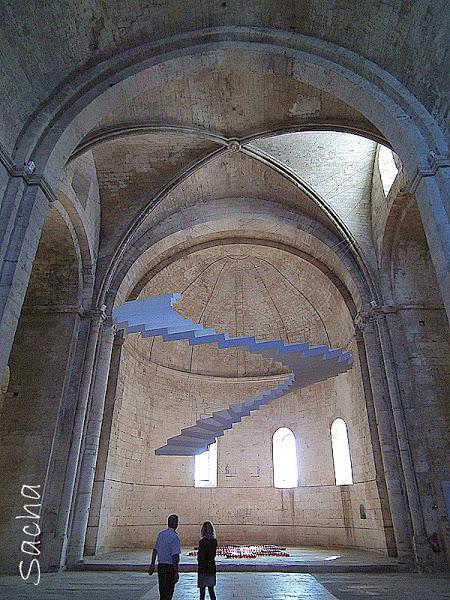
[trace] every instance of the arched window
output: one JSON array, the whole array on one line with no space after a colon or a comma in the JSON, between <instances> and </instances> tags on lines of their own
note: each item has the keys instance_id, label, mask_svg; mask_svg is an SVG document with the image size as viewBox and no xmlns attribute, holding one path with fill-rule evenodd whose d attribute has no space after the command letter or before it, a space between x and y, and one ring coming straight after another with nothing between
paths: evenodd
<instances>
[{"instance_id":1,"label":"arched window","mask_svg":"<svg viewBox=\"0 0 450 600\"><path fill-rule=\"evenodd\" d=\"M346 423L340 418L336 418L332 424L331 429L331 439L335 473L336 485L346 485L353 484L352 470L350 452Z\"/></svg>"},{"instance_id":2,"label":"arched window","mask_svg":"<svg viewBox=\"0 0 450 600\"><path fill-rule=\"evenodd\" d=\"M398 171L397 165L395 161L393 152L385 146L381 145L379 146L378 163L379 169L383 187L384 192L386 196L387 196L397 175Z\"/></svg>"},{"instance_id":3,"label":"arched window","mask_svg":"<svg viewBox=\"0 0 450 600\"><path fill-rule=\"evenodd\" d=\"M277 488L290 488L297 487L298 483L298 471L296 445L295 437L292 431L288 428L283 427L277 430L273 436L273 456L274 478L274 486Z\"/></svg>"},{"instance_id":4,"label":"arched window","mask_svg":"<svg viewBox=\"0 0 450 600\"><path fill-rule=\"evenodd\" d=\"M217 487L217 441L209 445L208 450L200 454L195 456L194 476L195 478L194 483L195 487Z\"/></svg>"}]
</instances>

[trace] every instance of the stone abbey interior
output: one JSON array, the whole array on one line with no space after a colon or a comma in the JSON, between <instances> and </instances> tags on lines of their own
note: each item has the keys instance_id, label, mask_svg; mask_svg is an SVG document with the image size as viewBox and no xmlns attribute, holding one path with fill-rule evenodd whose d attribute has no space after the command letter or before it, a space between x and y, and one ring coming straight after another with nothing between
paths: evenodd
<instances>
[{"instance_id":1,"label":"stone abbey interior","mask_svg":"<svg viewBox=\"0 0 450 600\"><path fill-rule=\"evenodd\" d=\"M73 573L81 563L108 555L149 554L170 513L179 514L182 547L195 548L203 520L212 520L222 544L275 544L289 548L343 549L399 564L408 572L436 574L447 570L450 562L449 381L450 262L448 116L448 2L440 1L273 0L123 1L0 1L0 330L0 572L19 581L19 564L38 560L40 573ZM282 383L290 373L284 364L238 346L225 348L129 332L118 327L113 312L128 302L174 293L182 294L173 307L183 318L227 334L337 349L352 356L352 368L325 380L285 393L226 430L206 451L195 456L160 456L154 451L198 421ZM0 576L0 598L42 598L3 590ZM261 591L251 598L282 598ZM354 598L329 592L321 598Z\"/></svg>"}]
</instances>

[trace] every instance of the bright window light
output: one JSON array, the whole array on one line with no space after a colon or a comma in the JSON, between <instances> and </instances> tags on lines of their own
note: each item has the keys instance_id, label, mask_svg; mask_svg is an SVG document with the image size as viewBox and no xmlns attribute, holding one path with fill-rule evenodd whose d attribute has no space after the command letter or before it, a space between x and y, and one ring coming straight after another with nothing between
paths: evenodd
<instances>
[{"instance_id":1,"label":"bright window light","mask_svg":"<svg viewBox=\"0 0 450 600\"><path fill-rule=\"evenodd\" d=\"M378 162L380 174L385 195L389 195L388 194L396 177L398 172L398 168L395 162L393 152L388 148L380 144L379 149Z\"/></svg>"},{"instance_id":2,"label":"bright window light","mask_svg":"<svg viewBox=\"0 0 450 600\"><path fill-rule=\"evenodd\" d=\"M298 471L296 445L295 437L292 431L287 428L280 428L273 434L273 456L274 478L274 486L277 488L293 488L298 486Z\"/></svg>"},{"instance_id":3,"label":"bright window light","mask_svg":"<svg viewBox=\"0 0 450 600\"><path fill-rule=\"evenodd\" d=\"M335 473L336 485L349 485L353 484L352 469L349 444L346 424L343 419L338 418L332 423L331 430L331 435L333 456Z\"/></svg>"},{"instance_id":4,"label":"bright window light","mask_svg":"<svg viewBox=\"0 0 450 600\"><path fill-rule=\"evenodd\" d=\"M217 441L209 445L208 450L200 454L195 456L195 465L194 469L195 479L194 483L195 487L217 487Z\"/></svg>"}]
</instances>

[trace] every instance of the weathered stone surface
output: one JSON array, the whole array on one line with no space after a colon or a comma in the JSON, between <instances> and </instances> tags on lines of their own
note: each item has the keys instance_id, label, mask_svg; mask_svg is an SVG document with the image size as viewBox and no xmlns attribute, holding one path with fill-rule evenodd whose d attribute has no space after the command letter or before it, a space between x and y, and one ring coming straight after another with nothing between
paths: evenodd
<instances>
[{"instance_id":1,"label":"weathered stone surface","mask_svg":"<svg viewBox=\"0 0 450 600\"><path fill-rule=\"evenodd\" d=\"M81 557L87 528L87 552L126 546L145 547L173 509L183 514L183 536L194 541L203 518L212 517L225 540L346 545L400 555L423 569L442 569L449 559L450 539L441 482L447 479L450 260L446 37L449 5L442 0L406 2L256 1L143 2L107 3L94 0L29 3L2 1L0 24L0 347L1 570L16 571L23 531L13 518L22 505L19 491L31 476L42 486L43 570L56 569ZM116 335L111 362L112 307L140 296L183 291L180 310L186 317L232 333L342 347L351 351L356 361L351 372L278 400L220 440L218 488L193 488L193 459L154 456L154 449L205 413L222 408L246 394L265 390L285 376L281 366L238 349L217 350L148 340L124 342ZM292 428L298 443L299 487L293 490L273 489L271 435L282 424ZM349 429L354 486L335 487L329 431L334 418L344 417ZM377 143L390 144L399 157L399 173L387 196L381 184Z\"/></svg>"}]
</instances>

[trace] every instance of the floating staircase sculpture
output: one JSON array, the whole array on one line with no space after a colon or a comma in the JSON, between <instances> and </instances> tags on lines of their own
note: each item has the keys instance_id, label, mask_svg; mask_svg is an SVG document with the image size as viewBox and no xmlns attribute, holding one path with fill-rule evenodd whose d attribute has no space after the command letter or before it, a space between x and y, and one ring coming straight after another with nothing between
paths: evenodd
<instances>
[{"instance_id":1,"label":"floating staircase sculpture","mask_svg":"<svg viewBox=\"0 0 450 600\"><path fill-rule=\"evenodd\" d=\"M196 424L181 430L180 434L168 439L166 445L155 450L156 455L190 456L202 453L220 436L243 418L286 393L330 378L350 370L353 362L351 353L338 349L332 349L325 345L311 346L307 343L286 343L281 340L268 341L256 340L254 336L231 337L226 333L219 333L212 329L207 329L184 318L174 310L173 304L182 297L180 293L174 293L128 302L113 310L113 319L119 329L123 329L127 333L140 333L142 337L162 336L164 341L180 340L185 339L192 345L217 343L219 348L245 347L249 352L260 354L288 366L291 372L282 383L270 390L247 398L243 402L230 405L227 409L216 411L209 417L197 420Z\"/></svg>"}]
</instances>

